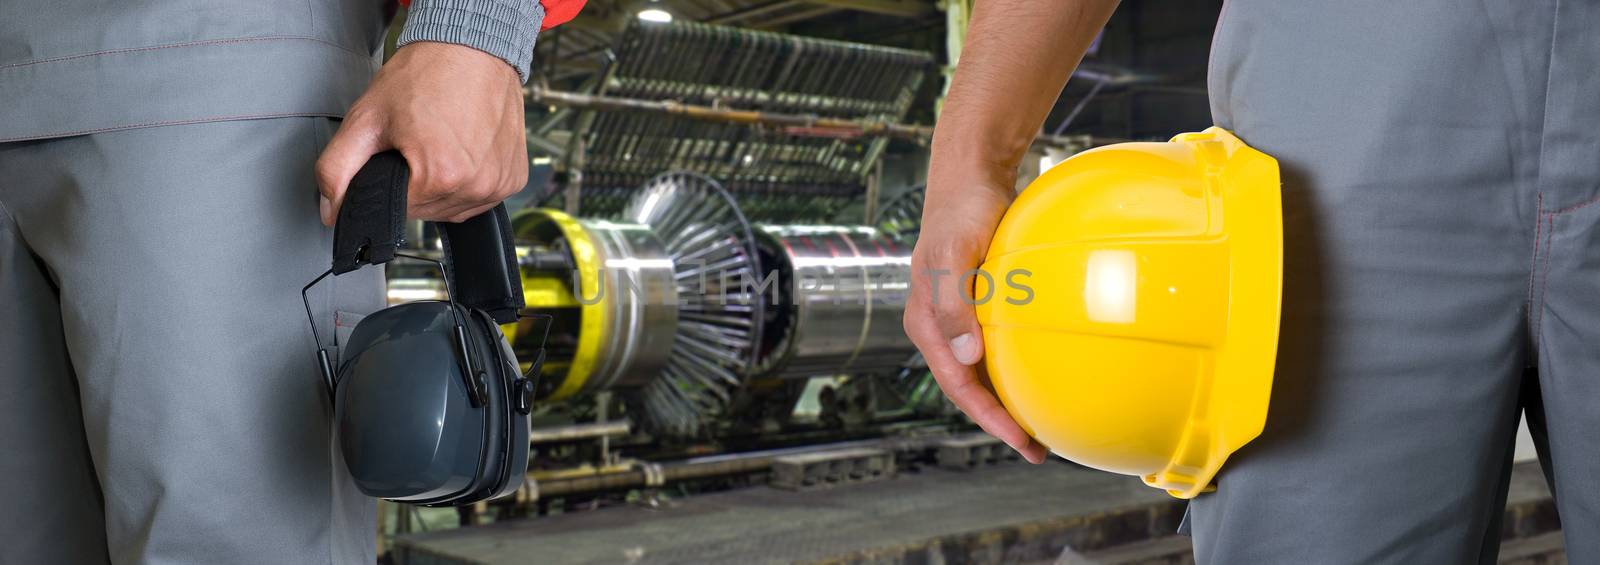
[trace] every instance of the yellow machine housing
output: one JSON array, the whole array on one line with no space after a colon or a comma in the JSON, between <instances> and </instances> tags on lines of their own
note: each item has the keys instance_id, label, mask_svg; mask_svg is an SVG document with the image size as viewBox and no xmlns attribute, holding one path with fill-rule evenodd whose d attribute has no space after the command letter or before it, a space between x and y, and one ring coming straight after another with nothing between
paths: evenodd
<instances>
[{"instance_id":1,"label":"yellow machine housing","mask_svg":"<svg viewBox=\"0 0 1600 565\"><path fill-rule=\"evenodd\" d=\"M986 346L986 368L1000 401L1025 430L1057 455L1090 467L1136 476L1178 498L1192 498L1207 488L1229 455L1260 434L1265 422L1276 351L1281 299L1282 221L1278 167L1274 159L1247 146L1229 132L1216 127L1180 135L1165 143L1122 143L1078 153L1042 175L1021 194L1000 223L982 268L995 282L977 277L975 299L994 294L976 307Z\"/></svg>"},{"instance_id":2,"label":"yellow machine housing","mask_svg":"<svg viewBox=\"0 0 1600 565\"><path fill-rule=\"evenodd\" d=\"M578 219L556 210L537 208L520 211L513 219L513 232L519 243L528 246L521 251L524 257L533 249L563 249L570 267L559 271L522 267L521 280L527 312L554 315L553 328L545 348L549 353L544 369L545 385L551 389L541 392L541 402L559 401L578 394L617 387L636 388L644 386L665 363L677 323L676 292L673 286L672 265L655 236L643 225ZM504 331L515 348L524 343L520 336L539 324L535 319L525 319Z\"/></svg>"}]
</instances>

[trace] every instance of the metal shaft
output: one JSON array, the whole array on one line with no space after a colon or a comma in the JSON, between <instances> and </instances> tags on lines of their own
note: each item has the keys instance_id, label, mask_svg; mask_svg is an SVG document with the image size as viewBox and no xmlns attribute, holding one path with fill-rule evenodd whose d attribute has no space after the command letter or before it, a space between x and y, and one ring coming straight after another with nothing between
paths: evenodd
<instances>
[{"instance_id":1,"label":"metal shaft","mask_svg":"<svg viewBox=\"0 0 1600 565\"><path fill-rule=\"evenodd\" d=\"M734 109L682 103L672 100L650 100L604 95L594 95L546 89L535 85L525 88L526 95L534 102L592 110L653 113L680 116L698 120L779 127L784 133L797 136L851 139L861 137L890 137L926 142L932 139L933 126L900 124L873 120L858 120L826 117L815 114L800 114ZM1084 135L1057 135L1040 133L1034 140L1039 143L1075 147L1103 145L1127 140Z\"/></svg>"}]
</instances>

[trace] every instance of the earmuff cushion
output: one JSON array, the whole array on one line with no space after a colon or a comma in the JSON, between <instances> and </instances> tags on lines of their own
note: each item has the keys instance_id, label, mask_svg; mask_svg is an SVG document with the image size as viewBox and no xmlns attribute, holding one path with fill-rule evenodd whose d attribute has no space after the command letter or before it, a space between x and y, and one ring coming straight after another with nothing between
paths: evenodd
<instances>
[{"instance_id":1,"label":"earmuff cushion","mask_svg":"<svg viewBox=\"0 0 1600 565\"><path fill-rule=\"evenodd\" d=\"M485 371L485 381L487 392L487 400L483 408L487 421L485 459L482 469L469 497L476 501L490 499L504 479L510 451L509 418L511 413L512 399L506 383L505 369L495 348L499 347L498 340L502 339L493 327L493 323L484 312L474 309L471 313L469 333L476 337L479 368Z\"/></svg>"},{"instance_id":2,"label":"earmuff cushion","mask_svg":"<svg viewBox=\"0 0 1600 565\"><path fill-rule=\"evenodd\" d=\"M468 318L466 332L479 367L485 371L486 403L479 409L485 421L482 459L477 476L457 495L426 502L429 506L460 506L509 494L519 488L527 463L527 430L526 417L515 410L514 386L518 377L513 360L508 364L499 348L506 348L505 339L492 318L484 311L472 310L464 315Z\"/></svg>"},{"instance_id":3,"label":"earmuff cushion","mask_svg":"<svg viewBox=\"0 0 1600 565\"><path fill-rule=\"evenodd\" d=\"M520 398L519 382L522 378L518 361L508 341L496 324L485 314L484 319L492 331L502 356L494 357L503 370L503 382L506 401L507 427L506 441L507 453L502 477L488 498L492 499L512 494L521 486L528 468L529 444L529 432L528 415L517 409Z\"/></svg>"}]
</instances>

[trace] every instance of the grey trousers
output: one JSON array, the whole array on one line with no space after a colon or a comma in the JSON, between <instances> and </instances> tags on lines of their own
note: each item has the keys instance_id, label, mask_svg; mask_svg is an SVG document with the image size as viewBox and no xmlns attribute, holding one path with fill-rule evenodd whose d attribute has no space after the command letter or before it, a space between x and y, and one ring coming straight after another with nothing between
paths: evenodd
<instances>
[{"instance_id":1,"label":"grey trousers","mask_svg":"<svg viewBox=\"0 0 1600 565\"><path fill-rule=\"evenodd\" d=\"M337 124L325 118L278 118L137 129L0 145L0 431L0 497L10 509L0 514L0 563L371 563L374 558L374 504L354 489L330 441L330 408L314 363L315 346L298 291L329 265L331 231L320 225L313 162ZM374 268L325 282L311 298L324 339L332 340L334 311L363 314L383 306L382 273Z\"/></svg>"},{"instance_id":2,"label":"grey trousers","mask_svg":"<svg viewBox=\"0 0 1600 565\"><path fill-rule=\"evenodd\" d=\"M1215 121L1281 161L1286 231L1285 305L1278 367L1265 434L1233 457L1219 476L1216 492L1194 499L1190 516L1197 562L1220 564L1291 563L1492 563L1497 550L1515 427L1522 410L1548 433L1544 448L1571 563L1600 563L1600 265L1600 44L1600 2L1547 0L1295 2L1276 0L1229 0L1213 46L1209 88Z\"/></svg>"}]
</instances>

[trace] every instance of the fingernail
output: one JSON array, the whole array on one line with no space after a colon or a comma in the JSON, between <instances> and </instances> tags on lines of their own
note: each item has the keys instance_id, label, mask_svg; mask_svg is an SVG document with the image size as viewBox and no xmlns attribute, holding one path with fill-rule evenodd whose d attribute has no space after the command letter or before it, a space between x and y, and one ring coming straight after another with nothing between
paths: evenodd
<instances>
[{"instance_id":1,"label":"fingernail","mask_svg":"<svg viewBox=\"0 0 1600 565\"><path fill-rule=\"evenodd\" d=\"M331 201L324 196L319 196L320 216L323 222L323 223L331 225Z\"/></svg>"},{"instance_id":2,"label":"fingernail","mask_svg":"<svg viewBox=\"0 0 1600 565\"><path fill-rule=\"evenodd\" d=\"M949 345L957 361L965 365L970 365L978 361L980 353L976 338L970 333L964 333L950 340Z\"/></svg>"}]
</instances>

